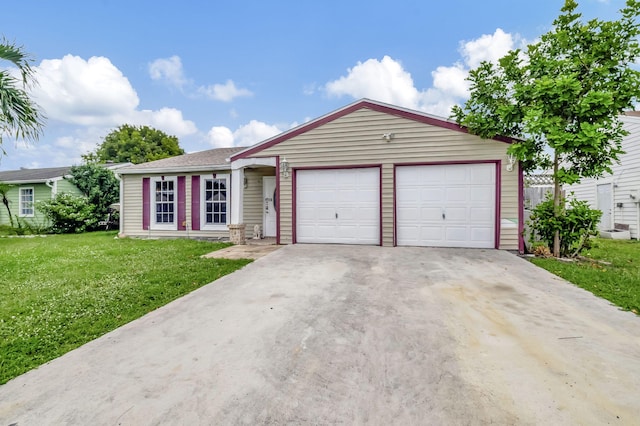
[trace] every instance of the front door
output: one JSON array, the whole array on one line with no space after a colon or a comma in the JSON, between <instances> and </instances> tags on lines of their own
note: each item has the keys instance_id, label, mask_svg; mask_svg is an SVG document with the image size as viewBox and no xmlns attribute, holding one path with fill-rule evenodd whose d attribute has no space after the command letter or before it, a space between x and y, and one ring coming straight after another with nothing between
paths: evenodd
<instances>
[{"instance_id":1,"label":"front door","mask_svg":"<svg viewBox=\"0 0 640 426\"><path fill-rule=\"evenodd\" d=\"M265 176L263 179L263 235L266 237L275 237L277 231L276 216L277 218L276 203L276 183L275 176Z\"/></svg>"},{"instance_id":2,"label":"front door","mask_svg":"<svg viewBox=\"0 0 640 426\"><path fill-rule=\"evenodd\" d=\"M608 184L601 184L597 185L597 208L602 211L602 216L600 221L599 230L609 230L613 228L612 219L612 201L611 184L607 183Z\"/></svg>"}]
</instances>

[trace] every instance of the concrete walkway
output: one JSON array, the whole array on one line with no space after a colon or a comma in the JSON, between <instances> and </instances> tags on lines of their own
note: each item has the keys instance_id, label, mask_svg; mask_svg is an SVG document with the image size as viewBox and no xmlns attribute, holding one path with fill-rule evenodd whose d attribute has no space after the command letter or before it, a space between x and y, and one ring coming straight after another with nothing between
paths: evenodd
<instances>
[{"instance_id":1,"label":"concrete walkway","mask_svg":"<svg viewBox=\"0 0 640 426\"><path fill-rule=\"evenodd\" d=\"M640 414L640 318L614 307L505 251L477 250L297 245L285 246L242 269L0 387L0 425L50 425L265 424L456 424L637 424Z\"/></svg>"},{"instance_id":2,"label":"concrete walkway","mask_svg":"<svg viewBox=\"0 0 640 426\"><path fill-rule=\"evenodd\" d=\"M241 259L258 259L278 249L283 246L277 245L234 245L229 247L209 253L203 256L207 258Z\"/></svg>"}]
</instances>

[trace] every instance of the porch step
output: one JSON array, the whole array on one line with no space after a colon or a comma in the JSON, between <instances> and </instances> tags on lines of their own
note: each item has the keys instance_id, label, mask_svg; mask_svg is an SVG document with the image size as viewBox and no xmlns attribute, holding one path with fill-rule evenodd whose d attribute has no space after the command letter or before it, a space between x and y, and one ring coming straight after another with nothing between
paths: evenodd
<instances>
[{"instance_id":1,"label":"porch step","mask_svg":"<svg viewBox=\"0 0 640 426\"><path fill-rule=\"evenodd\" d=\"M261 239L257 239L247 238L246 240L246 244L248 245L263 246L276 245L276 238L274 237L266 237Z\"/></svg>"}]
</instances>

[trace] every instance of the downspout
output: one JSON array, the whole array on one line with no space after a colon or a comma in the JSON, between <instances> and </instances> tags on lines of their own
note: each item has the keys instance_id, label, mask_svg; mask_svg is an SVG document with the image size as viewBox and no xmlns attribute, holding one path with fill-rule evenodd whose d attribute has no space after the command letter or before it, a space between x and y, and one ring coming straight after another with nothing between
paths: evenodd
<instances>
[{"instance_id":1,"label":"downspout","mask_svg":"<svg viewBox=\"0 0 640 426\"><path fill-rule=\"evenodd\" d=\"M630 195L630 197L632 201L636 206L636 240L640 241L640 200L638 197L638 190L631 190Z\"/></svg>"},{"instance_id":2,"label":"downspout","mask_svg":"<svg viewBox=\"0 0 640 426\"><path fill-rule=\"evenodd\" d=\"M53 179L49 179L45 181L45 185L49 187L51 190L51 199L55 198L55 197L57 194L57 181Z\"/></svg>"}]
</instances>

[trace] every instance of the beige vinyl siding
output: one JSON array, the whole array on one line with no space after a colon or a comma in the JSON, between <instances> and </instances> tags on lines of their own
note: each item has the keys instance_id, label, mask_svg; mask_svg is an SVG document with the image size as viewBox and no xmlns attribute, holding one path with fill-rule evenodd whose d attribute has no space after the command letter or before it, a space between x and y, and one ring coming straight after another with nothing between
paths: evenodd
<instances>
[{"instance_id":1,"label":"beige vinyl siding","mask_svg":"<svg viewBox=\"0 0 640 426\"><path fill-rule=\"evenodd\" d=\"M186 193L185 202L186 223L187 230L163 230L143 229L142 211L143 207L142 184L144 178L150 178L162 176L160 174L140 175L122 175L123 187L123 192L121 195L121 215L122 229L121 236L132 237L165 238L200 238L221 239L226 240L229 236L228 230L192 230L193 226L191 222L192 204L191 192L192 188L192 176L196 175L211 174L210 170L202 172L166 175L164 177L173 176L185 176L185 187ZM216 173L230 175L229 171Z\"/></svg>"},{"instance_id":2,"label":"beige vinyl siding","mask_svg":"<svg viewBox=\"0 0 640 426\"><path fill-rule=\"evenodd\" d=\"M258 156L285 156L293 169L307 167L372 165L382 165L382 210L383 246L393 246L394 218L394 164L492 160L503 160L500 213L502 219L518 220L518 172L506 172L506 143L493 140L484 140L469 134L422 123L406 118L363 108L258 152ZM280 219L281 243L290 243L292 239L292 177L280 179L281 214ZM500 237L500 249L518 249L518 226L511 229L502 229ZM391 132L396 136L389 142L382 139L382 134Z\"/></svg>"},{"instance_id":3,"label":"beige vinyl siding","mask_svg":"<svg viewBox=\"0 0 640 426\"><path fill-rule=\"evenodd\" d=\"M245 226L245 232L246 238L253 238L254 225L263 225L263 176L275 176L275 169L271 167L265 168L249 168L244 170L244 175L247 180L247 188L244 189L243 198L243 219Z\"/></svg>"}]
</instances>

